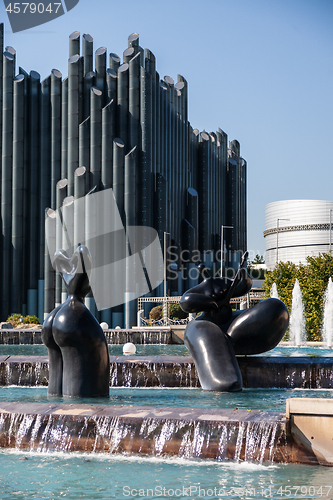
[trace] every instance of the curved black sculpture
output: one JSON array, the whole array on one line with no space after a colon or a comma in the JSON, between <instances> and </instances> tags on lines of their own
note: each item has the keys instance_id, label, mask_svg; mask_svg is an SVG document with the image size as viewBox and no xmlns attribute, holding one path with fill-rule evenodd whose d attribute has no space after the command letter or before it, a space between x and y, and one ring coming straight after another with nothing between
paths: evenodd
<instances>
[{"instance_id":1,"label":"curved black sculpture","mask_svg":"<svg viewBox=\"0 0 333 500\"><path fill-rule=\"evenodd\" d=\"M79 396L84 397L109 396L109 352L104 333L98 322L84 304L84 297L90 292L89 278L91 270L91 260L88 248L80 245L70 259L65 251L60 250L55 253L55 263L66 285L68 297L64 303L53 310L44 321L42 332L42 341L48 347L49 361L49 376L48 395Z\"/></svg>"},{"instance_id":2,"label":"curved black sculpture","mask_svg":"<svg viewBox=\"0 0 333 500\"><path fill-rule=\"evenodd\" d=\"M195 363L201 385L204 390L223 391L232 392L242 390L242 378L235 354L249 355L265 352L275 347L281 341L288 325L289 315L284 303L277 299L266 299L254 307L245 311L232 311L230 301L231 297L239 297L245 294L251 289L252 281L244 268L247 255L247 251L243 257L237 273L234 279L210 277L204 265L198 266L204 279L200 284L190 289L182 296L180 304L182 309L186 312L191 313L203 311L201 315L187 325L184 336L184 342L191 354Z\"/></svg>"}]
</instances>

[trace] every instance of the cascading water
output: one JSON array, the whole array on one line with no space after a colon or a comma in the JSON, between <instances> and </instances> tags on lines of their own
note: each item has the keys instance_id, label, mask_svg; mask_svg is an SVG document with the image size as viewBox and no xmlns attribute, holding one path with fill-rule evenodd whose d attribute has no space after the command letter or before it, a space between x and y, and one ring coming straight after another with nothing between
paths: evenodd
<instances>
[{"instance_id":1,"label":"cascading water","mask_svg":"<svg viewBox=\"0 0 333 500\"><path fill-rule=\"evenodd\" d=\"M271 288L270 293L270 297L273 298L279 299L279 297L277 287L275 282L274 282Z\"/></svg>"},{"instance_id":2,"label":"cascading water","mask_svg":"<svg viewBox=\"0 0 333 500\"><path fill-rule=\"evenodd\" d=\"M330 276L328 283L325 293L324 298L324 302L323 325L323 338L326 343L328 347L332 347L333 327L333 282Z\"/></svg>"},{"instance_id":3,"label":"cascading water","mask_svg":"<svg viewBox=\"0 0 333 500\"><path fill-rule=\"evenodd\" d=\"M290 343L298 347L304 344L306 340L305 331L305 323L304 310L302 298L302 294L299 283L298 279L296 279L292 294L292 306L290 320L289 333Z\"/></svg>"},{"instance_id":4,"label":"cascading water","mask_svg":"<svg viewBox=\"0 0 333 500\"><path fill-rule=\"evenodd\" d=\"M284 422L279 418L271 417L272 421L261 422L260 418L253 421L213 421L201 421L190 419L157 417L139 418L135 412L118 417L114 415L94 416L80 416L70 415L71 411L63 408L49 414L1 413L0 418L0 447L11 448L33 452L66 452L75 451L95 453L140 454L155 456L173 455L182 458L209 458L219 461L232 460L237 462L242 461L261 463L265 461L282 461L284 454L283 450L285 433Z\"/></svg>"}]
</instances>

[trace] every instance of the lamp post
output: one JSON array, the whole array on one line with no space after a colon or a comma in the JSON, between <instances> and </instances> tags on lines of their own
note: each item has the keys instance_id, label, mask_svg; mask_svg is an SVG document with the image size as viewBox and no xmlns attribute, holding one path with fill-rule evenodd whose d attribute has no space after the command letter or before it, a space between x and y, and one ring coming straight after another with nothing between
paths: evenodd
<instances>
[{"instance_id":1,"label":"lamp post","mask_svg":"<svg viewBox=\"0 0 333 500\"><path fill-rule=\"evenodd\" d=\"M233 226L231 226L221 225L221 277L223 276L223 272L224 254L224 241L223 236L224 228L233 228Z\"/></svg>"},{"instance_id":2,"label":"lamp post","mask_svg":"<svg viewBox=\"0 0 333 500\"><path fill-rule=\"evenodd\" d=\"M276 262L278 265L278 241L279 225L279 221L281 220L286 221L290 221L290 219L284 218L278 218L277 221L277 235L276 252Z\"/></svg>"},{"instance_id":3,"label":"lamp post","mask_svg":"<svg viewBox=\"0 0 333 500\"><path fill-rule=\"evenodd\" d=\"M167 232L164 232L164 290L163 311L163 316L164 320L163 323L167 325L168 317L167 319L168 314L167 301L167 256L166 258L167 251L166 236L171 234Z\"/></svg>"},{"instance_id":4,"label":"lamp post","mask_svg":"<svg viewBox=\"0 0 333 500\"><path fill-rule=\"evenodd\" d=\"M332 238L332 214L333 210L331 207L330 212L330 247L329 245L330 252L331 254Z\"/></svg>"}]
</instances>

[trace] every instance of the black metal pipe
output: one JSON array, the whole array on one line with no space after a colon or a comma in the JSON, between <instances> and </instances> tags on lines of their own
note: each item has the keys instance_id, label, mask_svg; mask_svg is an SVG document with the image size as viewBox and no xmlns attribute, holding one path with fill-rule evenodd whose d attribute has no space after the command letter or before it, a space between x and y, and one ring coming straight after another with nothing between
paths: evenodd
<instances>
[{"instance_id":1,"label":"black metal pipe","mask_svg":"<svg viewBox=\"0 0 333 500\"><path fill-rule=\"evenodd\" d=\"M3 124L2 135L2 160L1 183L1 212L2 234L2 283L1 287L2 291L1 297L2 313L3 317L7 317L10 313L10 296L7 290L8 285L11 281L11 236L12 214L12 166L13 144L13 78L14 56L8 52L3 53L3 99L2 120Z\"/></svg>"},{"instance_id":2,"label":"black metal pipe","mask_svg":"<svg viewBox=\"0 0 333 500\"><path fill-rule=\"evenodd\" d=\"M56 202L56 184L61 177L61 97L62 75L60 71L53 69L51 72L51 202L50 206L55 208Z\"/></svg>"},{"instance_id":3,"label":"black metal pipe","mask_svg":"<svg viewBox=\"0 0 333 500\"><path fill-rule=\"evenodd\" d=\"M92 187L96 186L96 189L99 190L101 186L101 158L102 136L102 91L96 87L91 87L91 104L90 127L90 167L91 185Z\"/></svg>"},{"instance_id":4,"label":"black metal pipe","mask_svg":"<svg viewBox=\"0 0 333 500\"><path fill-rule=\"evenodd\" d=\"M137 174L137 160L136 156L137 148L136 146L125 156L124 179L124 199L125 225L127 232L131 226L132 227L137 226L137 205L136 200L138 193L136 180ZM126 263L125 290L125 328L132 328L136 323L136 306L135 297L136 287L138 283L141 270L133 269L133 261L129 257L136 254L138 250L132 240L130 248L131 254L127 255Z\"/></svg>"},{"instance_id":5,"label":"black metal pipe","mask_svg":"<svg viewBox=\"0 0 333 500\"><path fill-rule=\"evenodd\" d=\"M55 248L55 227L56 212L50 208L45 210L45 249L44 260L45 264L44 283L44 317L39 319L41 321L45 319L50 312L54 309L55 301L55 272L51 262L50 255L49 247L47 242L50 241L53 248Z\"/></svg>"},{"instance_id":6,"label":"black metal pipe","mask_svg":"<svg viewBox=\"0 0 333 500\"><path fill-rule=\"evenodd\" d=\"M62 81L62 92L61 115L61 178L67 178L68 164L68 77Z\"/></svg>"},{"instance_id":7,"label":"black metal pipe","mask_svg":"<svg viewBox=\"0 0 333 500\"><path fill-rule=\"evenodd\" d=\"M73 55L68 61L68 142L67 140L68 148L68 163L67 167L68 189L68 195L73 195L74 191L74 172L78 166L79 160L79 59L80 59L79 55Z\"/></svg>"},{"instance_id":8,"label":"black metal pipe","mask_svg":"<svg viewBox=\"0 0 333 500\"><path fill-rule=\"evenodd\" d=\"M95 51L95 69L96 77L95 84L98 89L102 91L103 95L103 99L105 94L106 80L106 59L107 51L106 47L101 47Z\"/></svg>"},{"instance_id":9,"label":"black metal pipe","mask_svg":"<svg viewBox=\"0 0 333 500\"><path fill-rule=\"evenodd\" d=\"M56 218L56 235L55 250L62 249L63 239L63 229L62 224L61 209L63 202L67 195L68 184L68 180L66 178L58 181L57 185L56 198L57 217ZM55 305L56 307L62 303L62 280L59 273L56 273L55 294Z\"/></svg>"},{"instance_id":10,"label":"black metal pipe","mask_svg":"<svg viewBox=\"0 0 333 500\"><path fill-rule=\"evenodd\" d=\"M129 65L126 63L120 66L118 70L117 89L117 134L121 139L124 143L126 148L128 143L128 124L129 102Z\"/></svg>"},{"instance_id":11,"label":"black metal pipe","mask_svg":"<svg viewBox=\"0 0 333 500\"><path fill-rule=\"evenodd\" d=\"M82 54L84 59L83 72L83 76L86 76L89 72L93 71L93 38L92 36L88 34L84 34L82 37Z\"/></svg>"},{"instance_id":12,"label":"black metal pipe","mask_svg":"<svg viewBox=\"0 0 333 500\"><path fill-rule=\"evenodd\" d=\"M113 100L117 103L117 74L113 69L109 68L106 71L106 85L107 103Z\"/></svg>"},{"instance_id":13,"label":"black metal pipe","mask_svg":"<svg viewBox=\"0 0 333 500\"><path fill-rule=\"evenodd\" d=\"M77 54L80 54L80 32L78 31L74 31L69 37L69 58Z\"/></svg>"},{"instance_id":14,"label":"black metal pipe","mask_svg":"<svg viewBox=\"0 0 333 500\"><path fill-rule=\"evenodd\" d=\"M11 312L20 312L23 299L22 267L23 255L23 193L24 187L23 183L24 177L24 103L24 75L19 75L14 81L13 114L13 164L12 209L12 248L13 252L12 265L11 300Z\"/></svg>"},{"instance_id":15,"label":"black metal pipe","mask_svg":"<svg viewBox=\"0 0 333 500\"><path fill-rule=\"evenodd\" d=\"M39 230L40 196L39 188L40 170L40 75L35 71L30 71L30 78L29 107L30 108L29 119L29 132L30 154L29 158L30 168L30 186L29 195L30 199L29 216L29 244L28 291L27 310L28 314L37 316L38 312L37 308L38 294L38 253L36 250L39 246Z\"/></svg>"},{"instance_id":16,"label":"black metal pipe","mask_svg":"<svg viewBox=\"0 0 333 500\"><path fill-rule=\"evenodd\" d=\"M141 56L139 52L129 63L129 113L128 142L131 149L135 147L135 146L139 147L141 141L140 128L140 58Z\"/></svg>"},{"instance_id":17,"label":"black metal pipe","mask_svg":"<svg viewBox=\"0 0 333 500\"><path fill-rule=\"evenodd\" d=\"M101 171L101 180L103 189L107 189L112 188L113 180L113 140L115 136L115 118L116 110L115 101L111 100L102 110L102 148Z\"/></svg>"},{"instance_id":18,"label":"black metal pipe","mask_svg":"<svg viewBox=\"0 0 333 500\"><path fill-rule=\"evenodd\" d=\"M77 168L74 174L74 200L75 198L74 207L74 237L73 235L74 249L85 242L85 205L86 183L86 176L87 174L85 165Z\"/></svg>"},{"instance_id":19,"label":"black metal pipe","mask_svg":"<svg viewBox=\"0 0 333 500\"><path fill-rule=\"evenodd\" d=\"M44 313L44 267L45 245L45 210L50 206L51 200L51 113L51 75L41 82L41 86L40 135L40 180L39 191L40 201L38 225L39 225L39 252L38 265L39 269L38 274L38 317L42 322ZM60 144L59 151L60 153Z\"/></svg>"},{"instance_id":20,"label":"black metal pipe","mask_svg":"<svg viewBox=\"0 0 333 500\"><path fill-rule=\"evenodd\" d=\"M109 67L117 73L120 66L121 59L120 58L117 54L113 53L110 53L109 60Z\"/></svg>"},{"instance_id":21,"label":"black metal pipe","mask_svg":"<svg viewBox=\"0 0 333 500\"><path fill-rule=\"evenodd\" d=\"M86 169L86 174L85 178L86 186L86 193L94 186L91 186L90 171L90 117L89 117L81 123L79 127L79 162L80 166L84 166Z\"/></svg>"}]
</instances>

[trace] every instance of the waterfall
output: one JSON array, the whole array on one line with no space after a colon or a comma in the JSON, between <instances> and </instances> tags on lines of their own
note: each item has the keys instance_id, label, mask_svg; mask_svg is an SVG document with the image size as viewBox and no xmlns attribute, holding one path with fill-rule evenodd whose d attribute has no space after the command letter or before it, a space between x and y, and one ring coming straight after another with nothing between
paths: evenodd
<instances>
[{"instance_id":1,"label":"waterfall","mask_svg":"<svg viewBox=\"0 0 333 500\"><path fill-rule=\"evenodd\" d=\"M326 343L328 347L332 347L333 325L333 282L330 276L328 283L324 296L324 303L323 326L323 339Z\"/></svg>"},{"instance_id":2,"label":"waterfall","mask_svg":"<svg viewBox=\"0 0 333 500\"><path fill-rule=\"evenodd\" d=\"M305 323L304 310L302 298L302 294L298 280L296 279L292 294L292 306L290 320L289 333L290 343L298 347L305 343L306 339L305 330Z\"/></svg>"},{"instance_id":3,"label":"waterfall","mask_svg":"<svg viewBox=\"0 0 333 500\"><path fill-rule=\"evenodd\" d=\"M124 344L128 342L131 342L135 344L167 344L171 343L171 339L172 335L171 331L167 329L165 330L160 329L158 330L142 330L144 329L136 330L112 329L104 331L106 339L108 344Z\"/></svg>"},{"instance_id":4,"label":"waterfall","mask_svg":"<svg viewBox=\"0 0 333 500\"><path fill-rule=\"evenodd\" d=\"M20 361L14 357L14 361L7 361L3 363L4 367L4 376L3 385L34 386L48 386L48 363L47 359L44 361Z\"/></svg>"},{"instance_id":5,"label":"waterfall","mask_svg":"<svg viewBox=\"0 0 333 500\"><path fill-rule=\"evenodd\" d=\"M261 463L265 461L280 461L284 451L279 451L279 447L284 440L285 434L284 425L280 419L275 418L262 421L256 419L248 421L204 421L188 419L158 417L150 418L140 417L137 412L120 416L110 415L99 416L93 415L87 416L77 415L63 408L50 414L44 413L30 414L5 412L0 415L0 446L35 452L65 452L76 451L97 453L144 454L156 456L174 455L183 458L208 458L220 461L228 460ZM141 408L141 415L147 414L147 408Z\"/></svg>"},{"instance_id":6,"label":"waterfall","mask_svg":"<svg viewBox=\"0 0 333 500\"><path fill-rule=\"evenodd\" d=\"M152 360L143 359L138 356L135 361L129 360L121 361L111 359L110 368L110 387L185 387L189 388L196 387L200 387L198 375L193 362L187 362L182 360L181 362L171 361L161 361L155 362L153 357Z\"/></svg>"}]
</instances>

